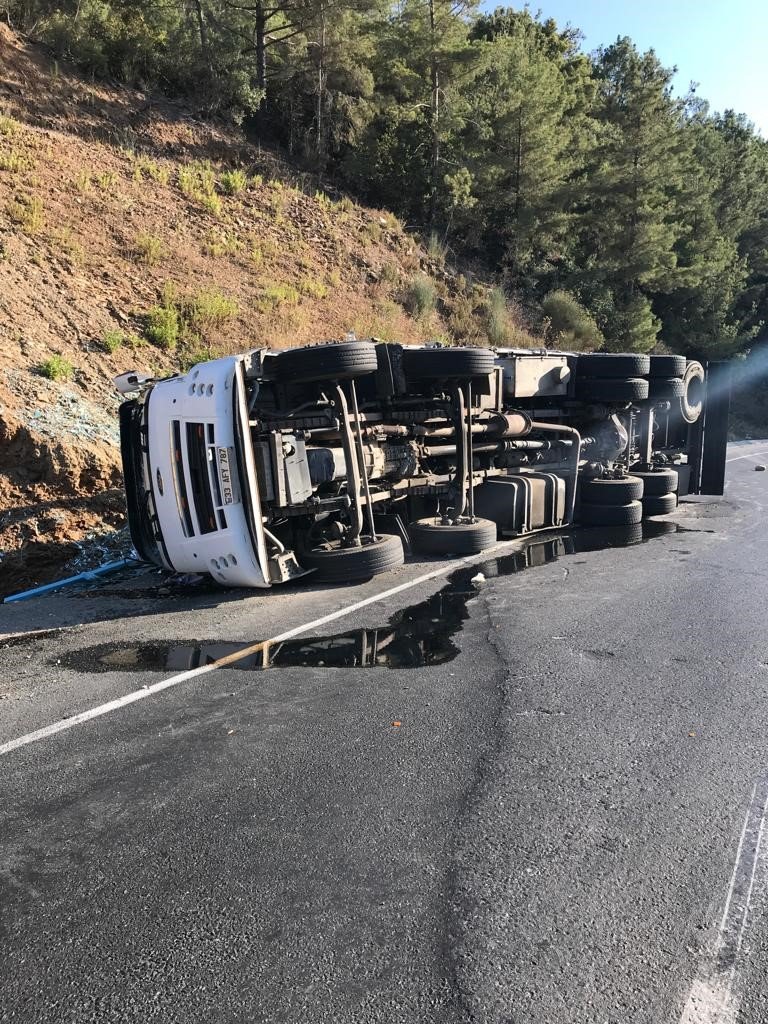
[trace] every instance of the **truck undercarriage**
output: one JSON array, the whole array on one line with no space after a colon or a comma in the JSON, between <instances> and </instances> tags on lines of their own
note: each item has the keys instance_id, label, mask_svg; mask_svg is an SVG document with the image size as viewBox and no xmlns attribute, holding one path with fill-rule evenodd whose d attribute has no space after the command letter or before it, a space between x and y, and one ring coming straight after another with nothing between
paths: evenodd
<instances>
[{"instance_id":1,"label":"truck undercarriage","mask_svg":"<svg viewBox=\"0 0 768 1024\"><path fill-rule=\"evenodd\" d=\"M358 340L273 352L265 349L196 365L187 374L156 382L125 374L118 386L141 393L121 407L122 448L132 539L142 558L179 571L204 571L223 584L265 586L311 572L317 580L342 581L367 578L401 565L407 546L427 555L477 554L498 540L577 524L636 528L643 517L673 512L679 496L691 493L722 493L728 398L726 371L719 363L707 367L674 355L592 354L404 346Z\"/></svg>"}]
</instances>

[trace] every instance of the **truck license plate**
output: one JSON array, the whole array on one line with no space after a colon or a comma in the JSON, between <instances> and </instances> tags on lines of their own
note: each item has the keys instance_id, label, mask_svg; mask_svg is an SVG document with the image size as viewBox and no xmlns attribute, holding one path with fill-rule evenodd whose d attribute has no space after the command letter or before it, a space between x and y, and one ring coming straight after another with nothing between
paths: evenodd
<instances>
[{"instance_id":1,"label":"truck license plate","mask_svg":"<svg viewBox=\"0 0 768 1024\"><path fill-rule=\"evenodd\" d=\"M236 482L231 471L230 459L234 459L234 452L232 448L221 447L217 448L219 478L221 483L222 498L224 505L230 505L238 502L238 496Z\"/></svg>"}]
</instances>

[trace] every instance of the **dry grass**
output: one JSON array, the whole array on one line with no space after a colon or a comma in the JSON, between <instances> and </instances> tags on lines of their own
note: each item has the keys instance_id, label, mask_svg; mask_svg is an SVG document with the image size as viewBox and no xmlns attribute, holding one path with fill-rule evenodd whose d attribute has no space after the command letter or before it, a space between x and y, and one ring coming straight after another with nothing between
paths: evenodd
<instances>
[{"instance_id":1,"label":"dry grass","mask_svg":"<svg viewBox=\"0 0 768 1024\"><path fill-rule=\"evenodd\" d=\"M29 235L38 234L43 228L45 220L43 201L36 197L23 195L10 200L6 206L6 212L11 222L17 226L25 233Z\"/></svg>"},{"instance_id":2,"label":"dry grass","mask_svg":"<svg viewBox=\"0 0 768 1024\"><path fill-rule=\"evenodd\" d=\"M133 249L134 258L139 262L149 267L155 266L166 254L166 247L162 239L155 235L148 233L140 233L137 237L134 244Z\"/></svg>"}]
</instances>

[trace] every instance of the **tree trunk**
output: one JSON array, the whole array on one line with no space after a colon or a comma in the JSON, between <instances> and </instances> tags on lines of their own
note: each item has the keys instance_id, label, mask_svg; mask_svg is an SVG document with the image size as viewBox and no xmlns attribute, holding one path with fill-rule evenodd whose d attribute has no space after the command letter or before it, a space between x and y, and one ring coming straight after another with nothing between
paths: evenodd
<instances>
[{"instance_id":1,"label":"tree trunk","mask_svg":"<svg viewBox=\"0 0 768 1024\"><path fill-rule=\"evenodd\" d=\"M440 156L440 139L439 135L440 119L440 83L436 47L435 0L429 0L430 46L431 117L431 128L432 140L430 164L430 195L429 218L430 227L434 227L437 213L438 178L438 171Z\"/></svg>"},{"instance_id":2,"label":"tree trunk","mask_svg":"<svg viewBox=\"0 0 768 1024\"><path fill-rule=\"evenodd\" d=\"M201 50L208 72L208 76L209 80L208 84L209 88L208 101L211 107L214 105L215 91L213 86L214 74L214 69L211 48L201 0L194 0L194 5L199 35Z\"/></svg>"},{"instance_id":3,"label":"tree trunk","mask_svg":"<svg viewBox=\"0 0 768 1024\"><path fill-rule=\"evenodd\" d=\"M266 53L266 39L267 19L264 6L261 2L256 5L254 26L256 59L256 87L259 92L259 104L256 114L257 127L263 127L263 119L266 108L266 92L267 76Z\"/></svg>"},{"instance_id":4,"label":"tree trunk","mask_svg":"<svg viewBox=\"0 0 768 1024\"><path fill-rule=\"evenodd\" d=\"M318 62L316 125L317 132L316 145L316 157L319 170L323 168L325 150L324 141L323 108L325 93L325 45L326 37L325 14L324 9L321 9L321 18L320 31L317 48Z\"/></svg>"},{"instance_id":5,"label":"tree trunk","mask_svg":"<svg viewBox=\"0 0 768 1024\"><path fill-rule=\"evenodd\" d=\"M207 32L207 27L205 23L202 7L201 0L194 0L195 13L197 22L201 48L206 64L210 69L211 63L209 42Z\"/></svg>"}]
</instances>

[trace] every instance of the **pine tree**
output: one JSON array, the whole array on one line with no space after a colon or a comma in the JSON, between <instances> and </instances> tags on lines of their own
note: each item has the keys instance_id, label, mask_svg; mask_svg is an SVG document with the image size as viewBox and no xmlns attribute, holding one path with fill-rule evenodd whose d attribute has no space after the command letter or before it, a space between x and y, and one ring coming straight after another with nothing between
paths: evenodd
<instances>
[{"instance_id":1,"label":"pine tree","mask_svg":"<svg viewBox=\"0 0 768 1024\"><path fill-rule=\"evenodd\" d=\"M379 111L352 171L359 181L365 180L398 210L434 225L451 192L445 178L456 170L452 155L452 146L465 121L467 110L466 92L479 67L481 48L469 39L468 30L478 0L403 0L386 21L380 38L375 73L379 88Z\"/></svg>"},{"instance_id":2,"label":"pine tree","mask_svg":"<svg viewBox=\"0 0 768 1024\"><path fill-rule=\"evenodd\" d=\"M516 288L546 290L567 256L572 186L581 158L582 126L590 90L588 61L576 51L577 39L571 34L558 34L552 22L541 24L527 12L499 11L478 23L472 35L487 42L483 74L473 83L465 146L471 155L470 168L482 218L473 217L472 234L477 242L480 234L487 254L502 263L509 283Z\"/></svg>"},{"instance_id":3,"label":"pine tree","mask_svg":"<svg viewBox=\"0 0 768 1024\"><path fill-rule=\"evenodd\" d=\"M684 188L686 147L681 135L682 103L673 99L670 90L672 71L663 68L652 50L641 55L627 37L598 53L595 71L598 87L595 115L598 126L597 146L588 167L579 279L583 296L606 289L611 293L613 310L604 308L602 326L608 349L646 351L654 346L660 325L652 310L651 295L673 291L684 270L680 265L677 244L684 230L681 220L680 197Z\"/></svg>"}]
</instances>

